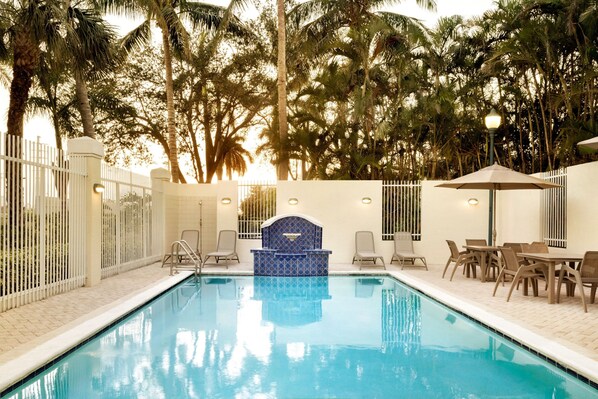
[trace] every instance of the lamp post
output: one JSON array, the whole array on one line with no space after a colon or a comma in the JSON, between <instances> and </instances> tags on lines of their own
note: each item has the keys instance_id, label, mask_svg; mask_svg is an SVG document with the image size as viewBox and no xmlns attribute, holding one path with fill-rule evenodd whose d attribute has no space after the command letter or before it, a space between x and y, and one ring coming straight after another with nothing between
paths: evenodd
<instances>
[{"instance_id":1,"label":"lamp post","mask_svg":"<svg viewBox=\"0 0 598 399\"><path fill-rule=\"evenodd\" d=\"M490 143L489 146L489 166L493 165L494 161L494 140L496 129L500 126L501 122L501 117L496 110L492 108L489 114L485 118L485 125L489 132ZM494 204L494 200L495 190L491 190L489 194L489 211L488 234L488 239L489 245L494 245L493 222Z\"/></svg>"}]
</instances>

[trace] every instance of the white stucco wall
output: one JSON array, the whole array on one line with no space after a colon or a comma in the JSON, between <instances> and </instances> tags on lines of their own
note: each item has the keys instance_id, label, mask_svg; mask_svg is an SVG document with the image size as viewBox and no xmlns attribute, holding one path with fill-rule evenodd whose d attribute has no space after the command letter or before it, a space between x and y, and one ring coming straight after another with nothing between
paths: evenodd
<instances>
[{"instance_id":1,"label":"white stucco wall","mask_svg":"<svg viewBox=\"0 0 598 399\"><path fill-rule=\"evenodd\" d=\"M277 186L277 214L300 213L308 215L323 223L323 248L332 250L331 263L351 263L354 251L354 233L359 230L369 230L374 232L376 248L389 263L393 250L393 241L382 241L382 181L280 181ZM460 248L467 238L488 238L488 206L489 194L487 190L459 190L435 187L442 181L423 181L422 186L422 240L414 243L416 252L423 254L429 263L445 264L449 253L446 239L452 239ZM180 235L181 229L199 227L198 200L204 200L204 252L215 249L218 231L224 229L237 230L237 182L224 181L217 184L190 185L177 185L165 182L166 208L165 248ZM598 193L598 162L568 168L568 206L567 210L568 232L568 251L579 252L598 248L598 215L596 201ZM529 242L542 239L540 209L542 192L538 190L497 191L497 242ZM242 262L253 262L250 249L261 247L261 240L238 240L238 253ZM476 198L480 201L475 207L467 203L468 198ZM297 198L299 203L293 206L288 203L288 198ZM362 204L362 197L371 197L371 204ZM221 204L224 197L231 198L231 204Z\"/></svg>"},{"instance_id":2,"label":"white stucco wall","mask_svg":"<svg viewBox=\"0 0 598 399\"><path fill-rule=\"evenodd\" d=\"M290 213L301 213L314 217L323 224L323 248L331 250L330 263L344 263L351 262L355 250L354 246L355 232L359 230L368 230L374 232L376 250L390 258L392 249L389 243L383 243L381 238L382 224L381 216L382 198L382 181L282 181L277 183L277 214ZM288 198L297 198L299 203L293 206L288 203ZM370 197L373 201L369 204L362 203L362 197Z\"/></svg>"},{"instance_id":3,"label":"white stucco wall","mask_svg":"<svg viewBox=\"0 0 598 399\"><path fill-rule=\"evenodd\" d=\"M466 238L487 238L488 218L488 190L459 190L435 187L443 181L422 181L422 241L414 243L416 251L424 255L429 263L445 263L449 255L449 250L446 241L448 239L455 241L459 248L464 245ZM477 198L479 203L474 206L468 204L469 198Z\"/></svg>"},{"instance_id":4,"label":"white stucco wall","mask_svg":"<svg viewBox=\"0 0 598 399\"><path fill-rule=\"evenodd\" d=\"M598 250L598 162L594 162L575 166L568 168L567 177L567 249L572 252L584 252L588 250Z\"/></svg>"}]
</instances>

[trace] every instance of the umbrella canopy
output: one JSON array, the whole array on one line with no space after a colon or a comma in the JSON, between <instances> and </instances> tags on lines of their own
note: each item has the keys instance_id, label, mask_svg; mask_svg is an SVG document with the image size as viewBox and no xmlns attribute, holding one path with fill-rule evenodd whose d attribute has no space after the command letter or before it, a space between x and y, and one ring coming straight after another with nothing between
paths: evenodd
<instances>
[{"instance_id":1,"label":"umbrella canopy","mask_svg":"<svg viewBox=\"0 0 598 399\"><path fill-rule=\"evenodd\" d=\"M587 139L576 144L579 146L583 146L592 149L597 150L598 148L598 137L593 137L595 138Z\"/></svg>"},{"instance_id":2,"label":"umbrella canopy","mask_svg":"<svg viewBox=\"0 0 598 399\"><path fill-rule=\"evenodd\" d=\"M544 181L544 180L520 173L499 165L495 163L494 165L483 168L478 171L452 180L448 182L437 185L436 187L452 188L459 189L477 189L500 190L542 189L560 187L560 185Z\"/></svg>"},{"instance_id":3,"label":"umbrella canopy","mask_svg":"<svg viewBox=\"0 0 598 399\"><path fill-rule=\"evenodd\" d=\"M495 194L496 190L513 190L536 189L546 189L560 187L560 185L544 181L544 180L520 173L499 165L495 164L484 168L469 174L435 186L438 187L460 189L483 189L492 190L489 213L489 238L488 240L491 245L496 242L496 212L492 209L495 202Z\"/></svg>"}]
</instances>

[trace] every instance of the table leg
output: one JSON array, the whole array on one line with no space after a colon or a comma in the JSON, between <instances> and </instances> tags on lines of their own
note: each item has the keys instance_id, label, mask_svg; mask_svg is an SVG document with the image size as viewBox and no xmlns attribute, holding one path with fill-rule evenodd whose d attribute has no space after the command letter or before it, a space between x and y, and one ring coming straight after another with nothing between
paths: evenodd
<instances>
[{"instance_id":1,"label":"table leg","mask_svg":"<svg viewBox=\"0 0 598 399\"><path fill-rule=\"evenodd\" d=\"M484 252L480 252L480 257L481 277L481 282L486 282L486 267L487 269L486 260L486 253Z\"/></svg>"},{"instance_id":2,"label":"table leg","mask_svg":"<svg viewBox=\"0 0 598 399\"><path fill-rule=\"evenodd\" d=\"M554 304L555 302L555 262L548 262L548 303L550 304Z\"/></svg>"}]
</instances>

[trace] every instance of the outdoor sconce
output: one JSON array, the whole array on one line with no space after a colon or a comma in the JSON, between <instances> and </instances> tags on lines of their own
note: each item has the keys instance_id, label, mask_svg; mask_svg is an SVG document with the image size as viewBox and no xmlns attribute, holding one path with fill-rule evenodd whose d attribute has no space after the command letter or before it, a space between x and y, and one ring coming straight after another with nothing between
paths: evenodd
<instances>
[{"instance_id":1,"label":"outdoor sconce","mask_svg":"<svg viewBox=\"0 0 598 399\"><path fill-rule=\"evenodd\" d=\"M362 203L365 204L371 204L372 200L370 197L363 197L362 199Z\"/></svg>"},{"instance_id":2,"label":"outdoor sconce","mask_svg":"<svg viewBox=\"0 0 598 399\"><path fill-rule=\"evenodd\" d=\"M93 185L93 191L96 193L103 193L105 190L105 186L101 184L97 183Z\"/></svg>"},{"instance_id":3,"label":"outdoor sconce","mask_svg":"<svg viewBox=\"0 0 598 399\"><path fill-rule=\"evenodd\" d=\"M297 198L289 198L288 203L291 205L297 205L299 202Z\"/></svg>"},{"instance_id":4,"label":"outdoor sconce","mask_svg":"<svg viewBox=\"0 0 598 399\"><path fill-rule=\"evenodd\" d=\"M221 203L225 205L227 205L231 203L231 198L227 197L225 197L221 199Z\"/></svg>"},{"instance_id":5,"label":"outdoor sconce","mask_svg":"<svg viewBox=\"0 0 598 399\"><path fill-rule=\"evenodd\" d=\"M469 198L467 202L470 206L474 206L478 205L479 201L477 198Z\"/></svg>"}]
</instances>

